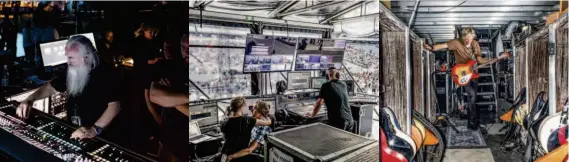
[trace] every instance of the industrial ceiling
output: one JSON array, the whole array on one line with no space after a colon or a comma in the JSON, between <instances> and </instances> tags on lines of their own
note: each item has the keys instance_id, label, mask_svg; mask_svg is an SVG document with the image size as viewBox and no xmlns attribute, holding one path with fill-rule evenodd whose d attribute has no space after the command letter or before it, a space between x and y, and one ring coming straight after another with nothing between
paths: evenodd
<instances>
[{"instance_id":1,"label":"industrial ceiling","mask_svg":"<svg viewBox=\"0 0 569 162\"><path fill-rule=\"evenodd\" d=\"M380 14L380 9L385 9L378 0L358 1L326 1L320 0L302 1L255 0L257 1L190 1L190 16L196 18L200 12L196 9L200 6L204 7L201 13L204 17L228 20L232 19L239 22L254 21L259 21L275 25L285 25L293 27L301 27L327 29L334 29L335 33L360 37L376 37L380 27L387 23ZM474 27L481 33L490 32L486 29L499 29L513 21L523 22L536 25L544 22L546 16L552 12L559 10L559 1L544 1L538 0L530 1L508 0L496 1L498 0L488 1L473 0L467 1L453 1L421 0L417 9L415 20L411 27L418 36L437 42L453 39L457 28L469 26ZM391 12L406 24L411 17L413 8L417 1L413 0L406 1L391 1Z\"/></svg>"},{"instance_id":2,"label":"industrial ceiling","mask_svg":"<svg viewBox=\"0 0 569 162\"><path fill-rule=\"evenodd\" d=\"M478 32L484 32L484 29L495 29L500 28L513 21L525 22L529 24L538 24L545 21L545 17L553 11L559 10L559 1L540 1L536 0L532 1L507 0L497 1L476 1L472 0L468 1L420 1L417 11L415 21L412 27L415 33L424 38L431 38L436 42L449 40L454 38L454 32L457 27L471 26L476 28ZM414 6L417 1L391 1L391 11L405 22L409 21Z\"/></svg>"}]
</instances>

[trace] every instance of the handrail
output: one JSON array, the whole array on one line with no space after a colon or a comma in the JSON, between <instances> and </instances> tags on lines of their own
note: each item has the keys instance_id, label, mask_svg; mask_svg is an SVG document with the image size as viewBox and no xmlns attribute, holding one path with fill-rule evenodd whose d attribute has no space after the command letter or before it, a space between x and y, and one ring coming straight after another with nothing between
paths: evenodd
<instances>
[{"instance_id":1,"label":"handrail","mask_svg":"<svg viewBox=\"0 0 569 162\"><path fill-rule=\"evenodd\" d=\"M191 77L189 80L190 84L191 84L197 89L199 89L197 90L201 93L209 100L212 98L210 97L198 86L191 80Z\"/></svg>"}]
</instances>

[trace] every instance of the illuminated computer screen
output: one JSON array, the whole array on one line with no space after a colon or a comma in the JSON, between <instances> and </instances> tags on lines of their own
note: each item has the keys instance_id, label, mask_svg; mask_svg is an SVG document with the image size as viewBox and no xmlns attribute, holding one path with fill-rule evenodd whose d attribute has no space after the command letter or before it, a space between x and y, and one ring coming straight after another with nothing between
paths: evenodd
<instances>
[{"instance_id":1,"label":"illuminated computer screen","mask_svg":"<svg viewBox=\"0 0 569 162\"><path fill-rule=\"evenodd\" d=\"M91 39L91 42L95 48L96 49L97 49L95 40L94 35L93 33L85 33L81 34L75 34L77 35L81 35L87 37L90 41Z\"/></svg>"},{"instance_id":2,"label":"illuminated computer screen","mask_svg":"<svg viewBox=\"0 0 569 162\"><path fill-rule=\"evenodd\" d=\"M313 77L315 78L311 78L311 88L314 89L320 89L322 85L328 81L325 77Z\"/></svg>"},{"instance_id":3,"label":"illuminated computer screen","mask_svg":"<svg viewBox=\"0 0 569 162\"><path fill-rule=\"evenodd\" d=\"M17 47L16 52L16 56L19 57L24 57L25 55L25 50L23 46L24 46L23 43L23 35L22 33L18 33L17 35L16 46Z\"/></svg>"},{"instance_id":4,"label":"illuminated computer screen","mask_svg":"<svg viewBox=\"0 0 569 162\"><path fill-rule=\"evenodd\" d=\"M40 49L43 62L44 66L54 66L62 64L67 62L67 58L65 55L65 47L67 40L58 40L60 41L56 41L45 43L41 43L40 45Z\"/></svg>"},{"instance_id":5,"label":"illuminated computer screen","mask_svg":"<svg viewBox=\"0 0 569 162\"><path fill-rule=\"evenodd\" d=\"M354 95L355 91L355 84L353 80L341 80L346 84L348 93L350 96L354 96L355 94Z\"/></svg>"},{"instance_id":6,"label":"illuminated computer screen","mask_svg":"<svg viewBox=\"0 0 569 162\"><path fill-rule=\"evenodd\" d=\"M288 73L287 82L287 89L291 90L308 89L310 88L310 81L311 73L309 72L290 72Z\"/></svg>"},{"instance_id":7,"label":"illuminated computer screen","mask_svg":"<svg viewBox=\"0 0 569 162\"><path fill-rule=\"evenodd\" d=\"M200 133L200 131L198 123L194 121L191 121L189 124L189 137L196 136L194 135L199 135Z\"/></svg>"},{"instance_id":8,"label":"illuminated computer screen","mask_svg":"<svg viewBox=\"0 0 569 162\"><path fill-rule=\"evenodd\" d=\"M247 105L246 108L248 109L243 111L243 113L248 115L251 116L253 115L253 109L256 102L260 100L263 101L268 104L269 108L269 114L274 116L275 112L275 107L276 105L275 98L254 98L252 99L246 99L246 103Z\"/></svg>"},{"instance_id":9,"label":"illuminated computer screen","mask_svg":"<svg viewBox=\"0 0 569 162\"><path fill-rule=\"evenodd\" d=\"M216 103L211 103L207 104L195 105L190 106L190 120L192 121L196 121L198 122L200 126L204 127L205 126L209 126L214 125L219 123L218 118L218 108Z\"/></svg>"}]
</instances>

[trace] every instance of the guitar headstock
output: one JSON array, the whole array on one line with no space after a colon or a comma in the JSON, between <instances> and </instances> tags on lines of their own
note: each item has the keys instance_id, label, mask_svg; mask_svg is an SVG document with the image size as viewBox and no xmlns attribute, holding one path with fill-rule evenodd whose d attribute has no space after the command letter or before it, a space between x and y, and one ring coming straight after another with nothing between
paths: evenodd
<instances>
[{"instance_id":1,"label":"guitar headstock","mask_svg":"<svg viewBox=\"0 0 569 162\"><path fill-rule=\"evenodd\" d=\"M507 58L511 56L511 53L509 52L502 52L502 53L499 57L499 59Z\"/></svg>"}]
</instances>

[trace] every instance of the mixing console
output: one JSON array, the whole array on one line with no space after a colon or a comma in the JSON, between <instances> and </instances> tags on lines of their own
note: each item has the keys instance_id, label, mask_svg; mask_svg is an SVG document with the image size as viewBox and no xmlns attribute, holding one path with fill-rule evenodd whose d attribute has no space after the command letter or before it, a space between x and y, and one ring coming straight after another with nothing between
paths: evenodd
<instances>
[{"instance_id":1,"label":"mixing console","mask_svg":"<svg viewBox=\"0 0 569 162\"><path fill-rule=\"evenodd\" d=\"M23 121L10 115L16 110L13 107L0 110L0 131L5 131L19 138L21 143L13 145L17 146L24 144L31 145L40 150L46 152L60 160L69 162L74 161L112 162L138 162L155 161L118 147L103 140L98 138L82 140L71 139L70 137L74 129L56 120L38 112L31 111L30 118Z\"/></svg>"}]
</instances>

